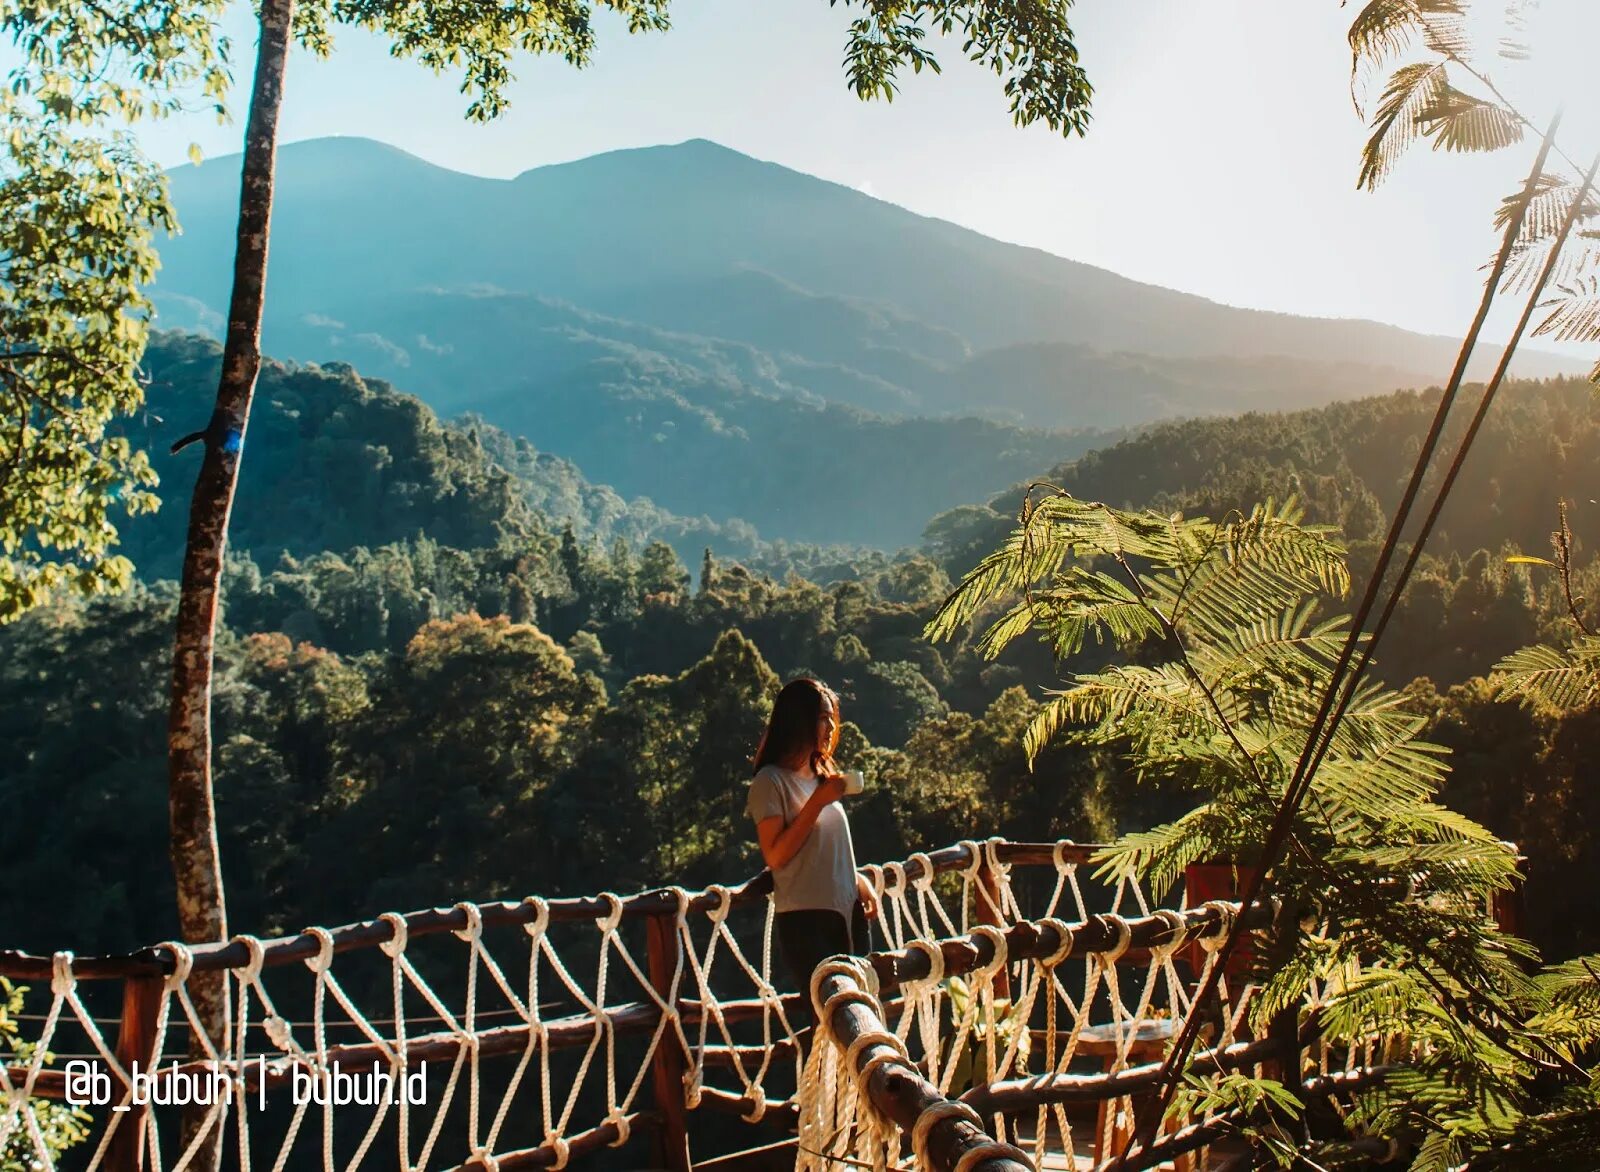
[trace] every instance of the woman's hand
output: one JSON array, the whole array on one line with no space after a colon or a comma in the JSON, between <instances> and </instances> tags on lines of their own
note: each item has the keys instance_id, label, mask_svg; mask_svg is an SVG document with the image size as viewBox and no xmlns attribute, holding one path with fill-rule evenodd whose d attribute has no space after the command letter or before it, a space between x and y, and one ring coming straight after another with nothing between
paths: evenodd
<instances>
[{"instance_id":1,"label":"woman's hand","mask_svg":"<svg viewBox=\"0 0 1600 1172\"><path fill-rule=\"evenodd\" d=\"M846 793L846 779L842 776L834 776L820 779L815 791L815 798L820 808L833 802L842 800Z\"/></svg>"},{"instance_id":2,"label":"woman's hand","mask_svg":"<svg viewBox=\"0 0 1600 1172\"><path fill-rule=\"evenodd\" d=\"M877 900L872 886L863 874L857 873L856 880L858 894L864 913L868 918L876 919L879 912Z\"/></svg>"}]
</instances>

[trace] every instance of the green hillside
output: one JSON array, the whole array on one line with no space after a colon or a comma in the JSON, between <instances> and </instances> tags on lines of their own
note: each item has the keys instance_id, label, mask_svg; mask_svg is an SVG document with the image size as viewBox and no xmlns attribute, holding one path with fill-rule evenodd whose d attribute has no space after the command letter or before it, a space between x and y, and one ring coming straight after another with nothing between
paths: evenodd
<instances>
[{"instance_id":1,"label":"green hillside","mask_svg":"<svg viewBox=\"0 0 1600 1172\"><path fill-rule=\"evenodd\" d=\"M883 555L837 542L815 545L765 541L750 522L679 515L650 501L589 480L576 464L475 417L446 424L422 401L343 363L301 366L268 360L262 369L230 532L230 547L265 560L426 537L451 547L477 548L517 542L570 525L581 539L610 546L618 538L638 548L658 537L691 562L706 548L782 576L793 570L830 580L885 562ZM149 454L161 480L162 509L121 524L121 547L146 581L178 574L196 449L169 455L170 443L202 424L210 411L221 357L220 344L199 335L158 334L145 354L148 402L126 431Z\"/></svg>"}]
</instances>

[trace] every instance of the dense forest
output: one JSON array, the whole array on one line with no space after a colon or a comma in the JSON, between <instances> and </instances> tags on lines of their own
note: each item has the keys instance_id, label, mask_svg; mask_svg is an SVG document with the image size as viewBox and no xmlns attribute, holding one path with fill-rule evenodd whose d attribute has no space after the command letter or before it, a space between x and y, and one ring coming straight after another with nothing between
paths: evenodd
<instances>
[{"instance_id":1,"label":"dense forest","mask_svg":"<svg viewBox=\"0 0 1600 1172\"><path fill-rule=\"evenodd\" d=\"M602 873L615 888L736 878L758 867L742 808L743 781L771 691L780 677L812 670L841 688L849 724L846 753L872 780L854 818L862 857L886 857L975 834L1100 839L1174 815L1180 797L1131 784L1127 763L1111 751L1056 746L1029 773L1020 736L1058 672L1045 647L1019 644L991 663L963 644L930 645L922 630L954 581L1008 530L1020 491L935 517L922 548L893 554L790 548L764 571L709 550L690 563L664 541L642 539L656 514L585 482L575 468L477 423L442 423L421 402L344 367L268 366L233 528L217 692L219 812L232 915L241 930L262 932L463 898L588 891ZM1481 677L1499 656L1536 639L1560 640L1564 608L1554 586L1504 562L1506 549L1542 549L1559 494L1580 491L1600 462L1600 422L1582 385L1521 384L1494 420L1385 648L1382 670L1414 707L1456 753L1448 797L1528 854L1533 934L1561 954L1600 939L1600 899L1575 880L1600 863L1592 787L1583 786L1593 714L1560 716L1493 699ZM0 632L0 731L13 750L0 765L0 806L34 813L0 823L0 854L60 892L51 907L13 894L3 912L16 947L118 950L171 934L171 878L165 850L165 696L156 686L169 653L181 515L171 504L125 529L143 584L128 597L45 607ZM1347 529L1358 574L1433 398L1407 393L1300 413L1170 424L1055 469L1048 478L1084 496L1215 516L1259 498L1298 492L1314 516ZM150 405L138 440L156 450L197 410L218 355L213 342L169 335L150 350ZM1553 935L1553 890L1579 926ZM1071 667L1089 671L1113 654L1091 646Z\"/></svg>"}]
</instances>

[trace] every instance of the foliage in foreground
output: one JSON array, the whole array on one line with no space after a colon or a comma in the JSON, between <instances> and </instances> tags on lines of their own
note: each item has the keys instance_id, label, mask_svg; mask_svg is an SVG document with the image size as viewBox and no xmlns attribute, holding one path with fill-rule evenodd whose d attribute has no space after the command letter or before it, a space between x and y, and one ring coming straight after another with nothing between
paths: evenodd
<instances>
[{"instance_id":1,"label":"foliage in foreground","mask_svg":"<svg viewBox=\"0 0 1600 1172\"><path fill-rule=\"evenodd\" d=\"M1515 853L1486 829L1433 800L1448 774L1440 748L1419 739L1425 724L1396 692L1364 682L1331 739L1293 822L1287 857L1273 871L1272 890L1286 909L1262 954L1264 991L1252 1010L1256 1029L1294 1007L1329 1045L1360 1046L1373 1039L1393 1039L1386 1077L1327 1112L1308 1112L1292 1126L1298 1143L1285 1153L1278 1123L1256 1137L1279 1160L1331 1156L1362 1134L1391 1138L1409 1147L1420 1170L1493 1163L1495 1149L1542 1134L1524 1120L1540 1119L1551 1151L1571 1142L1569 1131L1600 1107L1593 1067L1600 1017L1585 1011L1600 991L1584 960L1527 975L1532 949L1490 924L1484 908L1517 880ZM1089 639L1114 642L1134 660L1074 678L1044 707L1027 732L1030 754L1064 734L1078 742L1123 748L1140 777L1183 784L1203 796L1201 804L1167 825L1123 836L1101 859L1107 870L1137 869L1160 891L1197 861L1258 862L1271 823L1296 769L1349 628L1346 618L1312 621L1316 605L1347 589L1342 550L1329 529L1303 525L1296 506L1267 504L1220 521L1115 509L1057 492L1028 507L1010 540L970 572L930 625L930 636L951 639L982 618L981 648L991 656L1025 633L1041 637L1062 660L1077 654ZM1255 1099L1281 1118L1292 1100L1263 1085Z\"/></svg>"},{"instance_id":2,"label":"foliage in foreground","mask_svg":"<svg viewBox=\"0 0 1600 1172\"><path fill-rule=\"evenodd\" d=\"M30 1104L31 1119L38 1128L38 1138L44 1150L54 1158L87 1139L90 1116L84 1109L35 1097ZM17 1018L22 1009L28 987L15 985L0 976L0 1062L21 1066L33 1062L37 1047L21 1038ZM32 1172L39 1167L36 1154L38 1147L33 1136L18 1128L0 1142L0 1172ZM43 1059L47 1066L52 1059L48 1054Z\"/></svg>"}]
</instances>

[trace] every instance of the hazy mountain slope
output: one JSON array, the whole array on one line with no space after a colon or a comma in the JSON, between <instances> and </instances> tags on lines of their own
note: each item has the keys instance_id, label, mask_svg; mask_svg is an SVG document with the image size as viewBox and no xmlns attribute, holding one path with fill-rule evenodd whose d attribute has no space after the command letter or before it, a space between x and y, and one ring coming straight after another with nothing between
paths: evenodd
<instances>
[{"instance_id":1,"label":"hazy mountain slope","mask_svg":"<svg viewBox=\"0 0 1600 1172\"><path fill-rule=\"evenodd\" d=\"M458 174L365 139L319 139L282 150L264 338L268 353L299 361L343 360L419 395L444 416L470 412L581 466L588 476L676 513L752 523L765 538L896 547L914 540L929 513L986 495L1091 446L1086 430L1119 430L1153 420L1320 402L1439 379L1455 344L1382 326L1239 311L974 233L703 141L613 153L497 181ZM218 159L171 174L184 234L166 245L156 293L166 325L217 331L225 303L237 178L234 160Z\"/></svg>"},{"instance_id":2,"label":"hazy mountain slope","mask_svg":"<svg viewBox=\"0 0 1600 1172\"><path fill-rule=\"evenodd\" d=\"M749 291L738 270L754 268L815 294L873 302L967 341L975 350L1024 342L1063 342L1164 355L1271 355L1345 363L1353 353L1375 366L1400 368L1422 382L1436 381L1452 357L1454 343L1368 322L1315 319L1232 308L972 232L702 140L614 153L528 171L510 182L455 174L365 139L321 139L289 146L282 151L272 270L272 295L303 313L380 289L483 284L556 296L646 322L721 333L757 344L770 342L769 314L745 314L745 329L725 315L685 316L685 287L733 278ZM231 158L173 171L173 190L186 235L165 250L164 288L217 305L226 287L226 267L215 264L236 182ZM1523 369L1543 373L1542 359L1530 355Z\"/></svg>"},{"instance_id":3,"label":"hazy mountain slope","mask_svg":"<svg viewBox=\"0 0 1600 1172\"><path fill-rule=\"evenodd\" d=\"M266 366L258 390L233 531L235 546L276 554L393 541L426 530L444 543L466 547L493 543L501 527L521 525L528 504L557 524L571 519L582 533L605 539L662 537L692 563L703 546L764 565L792 561L773 541L896 549L915 542L930 509L951 506L1108 440L1107 435L1033 432L971 419L885 419L838 405L756 393L735 377L718 378L655 353L592 337L573 342L566 352L584 360L540 370L537 391L517 386L461 404L509 434L491 437L488 455L461 425L443 425L425 403L373 375L371 365ZM205 422L221 353L212 339L164 333L147 351L148 406L127 431L155 460L166 504L155 518L131 522L123 536L130 557L161 575L175 572L196 448L168 456L170 442ZM552 431L569 436L568 451L553 454L539 439Z\"/></svg>"}]
</instances>

